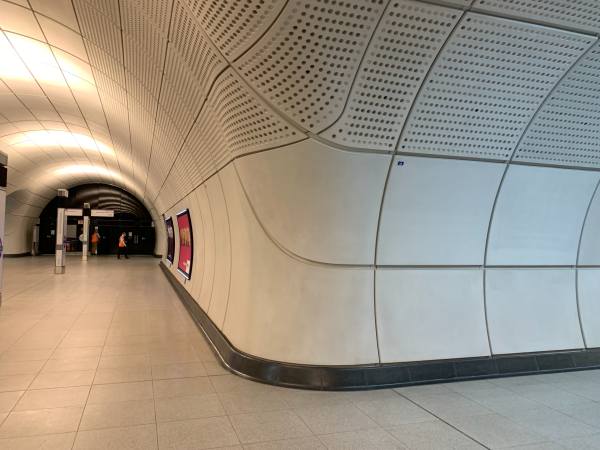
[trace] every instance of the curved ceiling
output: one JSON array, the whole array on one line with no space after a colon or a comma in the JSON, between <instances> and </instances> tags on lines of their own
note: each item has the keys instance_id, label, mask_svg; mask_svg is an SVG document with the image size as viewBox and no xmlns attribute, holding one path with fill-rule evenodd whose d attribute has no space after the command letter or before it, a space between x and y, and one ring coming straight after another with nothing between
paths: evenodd
<instances>
[{"instance_id":1,"label":"curved ceiling","mask_svg":"<svg viewBox=\"0 0 600 450\"><path fill-rule=\"evenodd\" d=\"M400 153L600 169L600 50L598 43L600 4L593 0L297 0L126 0L1 0L0 11L0 149L9 154L9 194L16 193L31 209L42 208L57 188L101 181L123 187L161 213L230 161L242 155L311 139L348 151Z\"/></svg>"}]
</instances>

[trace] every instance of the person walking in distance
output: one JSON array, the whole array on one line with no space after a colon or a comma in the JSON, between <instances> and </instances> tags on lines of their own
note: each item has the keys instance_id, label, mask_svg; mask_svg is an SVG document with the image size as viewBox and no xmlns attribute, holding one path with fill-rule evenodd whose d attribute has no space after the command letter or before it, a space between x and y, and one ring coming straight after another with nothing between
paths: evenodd
<instances>
[{"instance_id":1,"label":"person walking in distance","mask_svg":"<svg viewBox=\"0 0 600 450\"><path fill-rule=\"evenodd\" d=\"M117 256L118 259L120 259L122 253L124 255L126 259L129 259L127 252L126 232L122 232L119 238Z\"/></svg>"},{"instance_id":2,"label":"person walking in distance","mask_svg":"<svg viewBox=\"0 0 600 450\"><path fill-rule=\"evenodd\" d=\"M91 254L93 255L97 255L98 244L100 239L100 236L97 228L96 227L90 239L91 247Z\"/></svg>"}]
</instances>

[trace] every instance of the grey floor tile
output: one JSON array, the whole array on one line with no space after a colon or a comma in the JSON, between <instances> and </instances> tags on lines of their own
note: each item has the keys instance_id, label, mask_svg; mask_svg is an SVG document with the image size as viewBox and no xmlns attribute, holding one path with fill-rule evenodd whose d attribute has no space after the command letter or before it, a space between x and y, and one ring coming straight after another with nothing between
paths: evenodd
<instances>
[{"instance_id":1,"label":"grey floor tile","mask_svg":"<svg viewBox=\"0 0 600 450\"><path fill-rule=\"evenodd\" d=\"M63 433L76 431L83 411L83 408L54 408L48 409L13 412L6 418L0 428L0 438L32 436L37 435Z\"/></svg>"},{"instance_id":2,"label":"grey floor tile","mask_svg":"<svg viewBox=\"0 0 600 450\"><path fill-rule=\"evenodd\" d=\"M316 437L305 437L301 438L298 438L275 441L257 443L244 445L244 450L323 450L326 448L320 440Z\"/></svg>"},{"instance_id":3,"label":"grey floor tile","mask_svg":"<svg viewBox=\"0 0 600 450\"><path fill-rule=\"evenodd\" d=\"M403 424L435 419L435 417L410 401L398 395L394 397L385 400L365 401L356 403L356 406L371 418L379 425L385 428Z\"/></svg>"},{"instance_id":4,"label":"grey floor tile","mask_svg":"<svg viewBox=\"0 0 600 450\"><path fill-rule=\"evenodd\" d=\"M0 413L10 412L11 410L21 397L24 391L10 391L8 392L0 392Z\"/></svg>"},{"instance_id":5,"label":"grey floor tile","mask_svg":"<svg viewBox=\"0 0 600 450\"><path fill-rule=\"evenodd\" d=\"M79 386L91 385L94 378L95 370L84 370L82 371L48 372L40 373L35 379L31 385L31 389L42 389Z\"/></svg>"},{"instance_id":6,"label":"grey floor tile","mask_svg":"<svg viewBox=\"0 0 600 450\"><path fill-rule=\"evenodd\" d=\"M286 400L286 394L278 390L271 390L262 392L248 391L232 392L220 393L218 394L224 407L228 414L237 414L255 412L259 412L289 409L290 407Z\"/></svg>"},{"instance_id":7,"label":"grey floor tile","mask_svg":"<svg viewBox=\"0 0 600 450\"><path fill-rule=\"evenodd\" d=\"M189 419L194 419L218 416L225 416L225 411L217 395L218 394L206 394L202 395L197 395L181 397L175 397L159 398L155 399L156 417L157 421L161 422L172 421L179 421Z\"/></svg>"},{"instance_id":8,"label":"grey floor tile","mask_svg":"<svg viewBox=\"0 0 600 450\"><path fill-rule=\"evenodd\" d=\"M207 377L196 377L194 378L168 379L166 380L156 380L153 382L154 386L154 394L156 398L162 398L184 396L199 395L211 393L215 393L212 385Z\"/></svg>"},{"instance_id":9,"label":"grey floor tile","mask_svg":"<svg viewBox=\"0 0 600 450\"><path fill-rule=\"evenodd\" d=\"M448 450L483 449L484 447L448 425L438 420L433 421L422 422L397 426L388 430L401 444L413 450Z\"/></svg>"},{"instance_id":10,"label":"grey floor tile","mask_svg":"<svg viewBox=\"0 0 600 450\"><path fill-rule=\"evenodd\" d=\"M152 366L152 376L154 380L163 379L183 378L190 377L199 377L208 375L204 365L200 362L193 362L189 363L180 363Z\"/></svg>"},{"instance_id":11,"label":"grey floor tile","mask_svg":"<svg viewBox=\"0 0 600 450\"><path fill-rule=\"evenodd\" d=\"M67 407L84 407L89 394L89 386L79 386L77 387L59 388L32 390L25 392L13 410L15 411L56 408Z\"/></svg>"},{"instance_id":12,"label":"grey floor tile","mask_svg":"<svg viewBox=\"0 0 600 450\"><path fill-rule=\"evenodd\" d=\"M545 442L549 439L531 431L527 428L519 425L504 417L497 414L491 414L489 415L483 415L453 418L450 422L454 426L466 434L482 444L491 448L503 448L522 445Z\"/></svg>"},{"instance_id":13,"label":"grey floor tile","mask_svg":"<svg viewBox=\"0 0 600 450\"><path fill-rule=\"evenodd\" d=\"M298 415L291 411L276 411L274 412L250 413L230 416L231 422L242 444L286 439L306 436L310 436L311 432Z\"/></svg>"},{"instance_id":14,"label":"grey floor tile","mask_svg":"<svg viewBox=\"0 0 600 450\"><path fill-rule=\"evenodd\" d=\"M227 417L216 417L214 418L196 419L192 420L160 423L158 425L158 436L159 446L161 450L193 450L231 446L239 444L237 437Z\"/></svg>"},{"instance_id":15,"label":"grey floor tile","mask_svg":"<svg viewBox=\"0 0 600 450\"><path fill-rule=\"evenodd\" d=\"M96 430L78 431L73 450L104 450L108 449L121 450L153 450L158 448L156 427L153 423L149 425L143 425L119 428L112 428Z\"/></svg>"},{"instance_id":16,"label":"grey floor tile","mask_svg":"<svg viewBox=\"0 0 600 450\"><path fill-rule=\"evenodd\" d=\"M531 431L545 437L550 440L556 440L583 436L600 433L600 429L586 424L571 417L549 408L542 408L533 410L515 412L511 415L508 418Z\"/></svg>"},{"instance_id":17,"label":"grey floor tile","mask_svg":"<svg viewBox=\"0 0 600 450\"><path fill-rule=\"evenodd\" d=\"M88 404L85 408L79 429L83 430L107 428L147 424L155 422L154 400L138 400L134 401L108 403Z\"/></svg>"},{"instance_id":18,"label":"grey floor tile","mask_svg":"<svg viewBox=\"0 0 600 450\"><path fill-rule=\"evenodd\" d=\"M16 391L20 390L24 390L28 388L32 381L36 376L35 374L19 374L17 375L12 375L0 376L0 392Z\"/></svg>"},{"instance_id":19,"label":"grey floor tile","mask_svg":"<svg viewBox=\"0 0 600 450\"><path fill-rule=\"evenodd\" d=\"M297 409L296 411L304 421L315 434L325 434L360 430L370 428L376 428L377 424L365 414L352 404L342 404L344 405L329 406Z\"/></svg>"},{"instance_id":20,"label":"grey floor tile","mask_svg":"<svg viewBox=\"0 0 600 450\"><path fill-rule=\"evenodd\" d=\"M583 437L561 440L556 442L564 448L570 450L600 450L600 433L595 435L587 436Z\"/></svg>"},{"instance_id":21,"label":"grey floor tile","mask_svg":"<svg viewBox=\"0 0 600 450\"><path fill-rule=\"evenodd\" d=\"M320 440L324 443L327 449L343 450L358 449L372 449L385 450L408 449L405 445L401 443L389 433L382 429L370 429L367 430L339 433L319 436Z\"/></svg>"},{"instance_id":22,"label":"grey floor tile","mask_svg":"<svg viewBox=\"0 0 600 450\"><path fill-rule=\"evenodd\" d=\"M138 366L134 367L110 368L97 369L94 380L94 384L122 383L126 382L143 381L152 379L150 366Z\"/></svg>"},{"instance_id":23,"label":"grey floor tile","mask_svg":"<svg viewBox=\"0 0 600 450\"><path fill-rule=\"evenodd\" d=\"M70 433L50 434L39 436L26 437L18 438L0 439L0 448L10 450L71 450L75 436L74 432Z\"/></svg>"},{"instance_id":24,"label":"grey floor tile","mask_svg":"<svg viewBox=\"0 0 600 450\"><path fill-rule=\"evenodd\" d=\"M92 385L89 397L87 404L109 403L123 401L146 400L153 399L153 386L151 381L142 381L140 382L120 383Z\"/></svg>"}]
</instances>

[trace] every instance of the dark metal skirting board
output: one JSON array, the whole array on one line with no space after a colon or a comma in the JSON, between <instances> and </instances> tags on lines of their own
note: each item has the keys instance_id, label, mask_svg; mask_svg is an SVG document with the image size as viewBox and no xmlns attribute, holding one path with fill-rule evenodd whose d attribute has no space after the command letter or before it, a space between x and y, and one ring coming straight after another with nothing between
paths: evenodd
<instances>
[{"instance_id":1,"label":"dark metal skirting board","mask_svg":"<svg viewBox=\"0 0 600 450\"><path fill-rule=\"evenodd\" d=\"M4 257L7 258L13 258L26 257L31 256L31 252L23 252L25 253L11 254L5 254Z\"/></svg>"},{"instance_id":2,"label":"dark metal skirting board","mask_svg":"<svg viewBox=\"0 0 600 450\"><path fill-rule=\"evenodd\" d=\"M215 351L226 367L232 372L256 381L281 386L320 390L351 390L396 387L409 385L477 379L600 368L600 348L565 351L520 354L447 360L389 364L346 366L321 366L301 365L262 359L245 353L235 348L215 325L162 261L159 265L195 322L211 342Z\"/></svg>"}]
</instances>

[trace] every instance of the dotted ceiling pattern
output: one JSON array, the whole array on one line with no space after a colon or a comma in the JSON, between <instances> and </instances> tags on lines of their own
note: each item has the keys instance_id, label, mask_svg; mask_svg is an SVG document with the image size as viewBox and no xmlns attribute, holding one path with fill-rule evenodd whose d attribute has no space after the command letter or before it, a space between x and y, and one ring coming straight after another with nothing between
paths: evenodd
<instances>
[{"instance_id":1,"label":"dotted ceiling pattern","mask_svg":"<svg viewBox=\"0 0 600 450\"><path fill-rule=\"evenodd\" d=\"M359 2L342 0L297 0L289 3L269 32L242 57L234 65L250 84L282 112L311 132L319 132L335 121L342 111L354 77L369 39L385 7L383 0L364 0Z\"/></svg>"},{"instance_id":2,"label":"dotted ceiling pattern","mask_svg":"<svg viewBox=\"0 0 600 450\"><path fill-rule=\"evenodd\" d=\"M55 0L61 7L49 8L42 2L0 1L0 33L24 55L29 41L39 43L51 57L45 71L25 60L30 76L12 80L0 66L0 147L11 152L12 189L17 192L25 186L41 195L52 196L54 188L81 182L109 179L164 210L233 158L248 153L278 147L307 138L303 130L319 134L323 140L367 151L392 151L506 160L533 119L514 159L523 161L597 167L595 102L598 81L595 75L596 50L581 59L556 88L557 84L596 38L551 27L597 33L600 4L591 0L427 0L220 0ZM77 146L39 144L27 132L79 135ZM41 167L83 166L84 171L56 171L53 179L38 176ZM58 69L60 81L46 79ZM85 147L86 138L103 148ZM519 21L520 16L544 26Z\"/></svg>"},{"instance_id":3,"label":"dotted ceiling pattern","mask_svg":"<svg viewBox=\"0 0 600 450\"><path fill-rule=\"evenodd\" d=\"M460 12L454 9L408 1L392 1L388 7L366 53L355 81L342 117L330 128L320 135L325 138L343 145L364 148L384 150L394 150L411 105L427 73L437 54L460 17Z\"/></svg>"},{"instance_id":4,"label":"dotted ceiling pattern","mask_svg":"<svg viewBox=\"0 0 600 450\"><path fill-rule=\"evenodd\" d=\"M470 13L464 17L451 38L440 54L418 97L400 142L400 150L406 152L506 160L510 157L522 133L540 105L558 81L595 40L591 37L522 23L510 20Z\"/></svg>"},{"instance_id":5,"label":"dotted ceiling pattern","mask_svg":"<svg viewBox=\"0 0 600 450\"><path fill-rule=\"evenodd\" d=\"M211 39L229 61L235 60L255 42L273 22L286 4L286 0L248 0L244 1L234 0L221 0L216 2L212 0L194 0L189 2L190 9L199 20L200 24Z\"/></svg>"},{"instance_id":6,"label":"dotted ceiling pattern","mask_svg":"<svg viewBox=\"0 0 600 450\"><path fill-rule=\"evenodd\" d=\"M600 32L600 22L597 17L600 17L600 3L596 0L476 0L473 6L478 9L496 13L513 15L517 18L542 21L557 26L565 27L590 32Z\"/></svg>"},{"instance_id":7,"label":"dotted ceiling pattern","mask_svg":"<svg viewBox=\"0 0 600 450\"><path fill-rule=\"evenodd\" d=\"M597 43L571 70L550 96L541 109L528 129L515 153L514 160L537 163L600 168L600 47Z\"/></svg>"}]
</instances>

